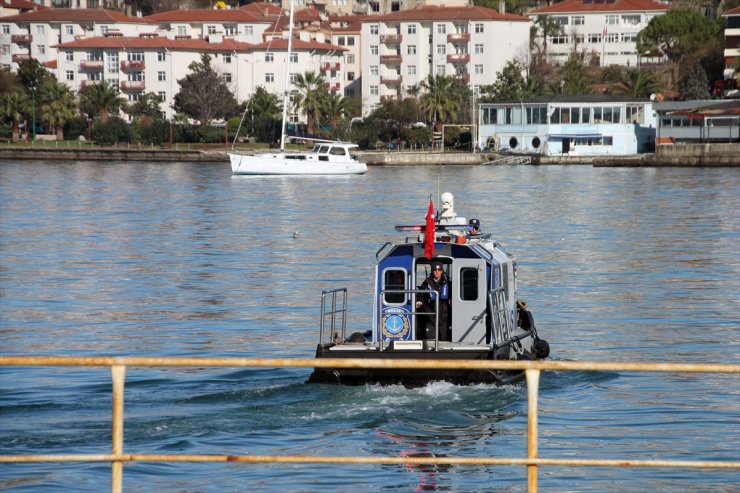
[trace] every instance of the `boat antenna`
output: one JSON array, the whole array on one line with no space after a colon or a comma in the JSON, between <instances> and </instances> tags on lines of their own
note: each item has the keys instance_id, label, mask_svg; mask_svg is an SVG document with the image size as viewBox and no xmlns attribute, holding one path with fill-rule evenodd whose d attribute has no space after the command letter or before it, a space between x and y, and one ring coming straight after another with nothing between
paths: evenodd
<instances>
[{"instance_id":1,"label":"boat antenna","mask_svg":"<svg viewBox=\"0 0 740 493\"><path fill-rule=\"evenodd\" d=\"M285 152L286 123L287 125L287 104L289 100L290 71L292 47L294 16L294 0L291 0L290 4L289 19L289 29L287 53L288 57L286 65L286 74L283 99L282 125L281 130L281 152Z\"/></svg>"}]
</instances>

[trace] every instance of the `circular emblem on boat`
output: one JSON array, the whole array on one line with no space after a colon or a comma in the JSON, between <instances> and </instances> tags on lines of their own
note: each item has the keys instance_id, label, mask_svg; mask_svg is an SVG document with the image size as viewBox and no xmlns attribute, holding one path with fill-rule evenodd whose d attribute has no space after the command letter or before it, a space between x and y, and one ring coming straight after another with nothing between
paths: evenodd
<instances>
[{"instance_id":1,"label":"circular emblem on boat","mask_svg":"<svg viewBox=\"0 0 740 493\"><path fill-rule=\"evenodd\" d=\"M410 327L409 318L409 313L406 309L399 307L390 307L383 310L382 323L382 330L384 339L403 339L407 336Z\"/></svg>"}]
</instances>

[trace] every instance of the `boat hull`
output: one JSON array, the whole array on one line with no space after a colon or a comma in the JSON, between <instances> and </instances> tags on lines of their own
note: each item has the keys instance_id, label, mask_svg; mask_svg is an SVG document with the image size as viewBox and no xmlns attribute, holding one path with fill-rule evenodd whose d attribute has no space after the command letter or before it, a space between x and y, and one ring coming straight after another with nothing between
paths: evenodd
<instances>
[{"instance_id":1,"label":"boat hull","mask_svg":"<svg viewBox=\"0 0 740 493\"><path fill-rule=\"evenodd\" d=\"M401 385L411 388L424 386L435 381L443 381L458 385L481 384L503 385L517 382L524 377L524 371L429 369L344 368L315 368L306 383L315 383L341 385L364 385L368 384L391 385ZM489 349L459 351L446 350L434 351L425 350L383 351L368 350L364 347L353 350L331 351L329 346L318 345L315 358L335 358L359 361L366 359L406 360L415 359L433 361L459 361L492 360L496 359L493 351Z\"/></svg>"},{"instance_id":2,"label":"boat hull","mask_svg":"<svg viewBox=\"0 0 740 493\"><path fill-rule=\"evenodd\" d=\"M252 155L233 153L229 153L230 162L233 174L238 175L330 175L361 174L367 172L367 164L351 159L341 158L335 159L323 159L327 156L318 156L310 153L302 154L276 153L256 154Z\"/></svg>"}]
</instances>

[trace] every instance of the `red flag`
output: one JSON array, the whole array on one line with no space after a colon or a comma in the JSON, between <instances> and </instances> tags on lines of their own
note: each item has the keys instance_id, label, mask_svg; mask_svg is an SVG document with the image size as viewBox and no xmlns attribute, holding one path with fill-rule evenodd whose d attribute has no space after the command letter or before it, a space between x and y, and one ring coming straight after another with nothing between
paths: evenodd
<instances>
[{"instance_id":1,"label":"red flag","mask_svg":"<svg viewBox=\"0 0 740 493\"><path fill-rule=\"evenodd\" d=\"M424 244L424 251L426 259L431 259L433 255L434 249L435 231L435 227L433 203L430 197L429 209L426 216L426 220Z\"/></svg>"}]
</instances>

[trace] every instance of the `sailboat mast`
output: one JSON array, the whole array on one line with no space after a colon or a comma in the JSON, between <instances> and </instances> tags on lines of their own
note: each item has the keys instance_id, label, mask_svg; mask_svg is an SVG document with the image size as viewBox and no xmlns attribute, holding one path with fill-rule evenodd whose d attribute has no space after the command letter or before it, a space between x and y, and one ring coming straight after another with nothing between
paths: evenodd
<instances>
[{"instance_id":1,"label":"sailboat mast","mask_svg":"<svg viewBox=\"0 0 740 493\"><path fill-rule=\"evenodd\" d=\"M292 49L292 45L294 22L294 0L291 0L290 4L289 19L289 32L287 52L288 56L286 67L286 72L283 102L281 137L281 152L285 151L286 130L287 120L287 112L289 100L290 73Z\"/></svg>"}]
</instances>

